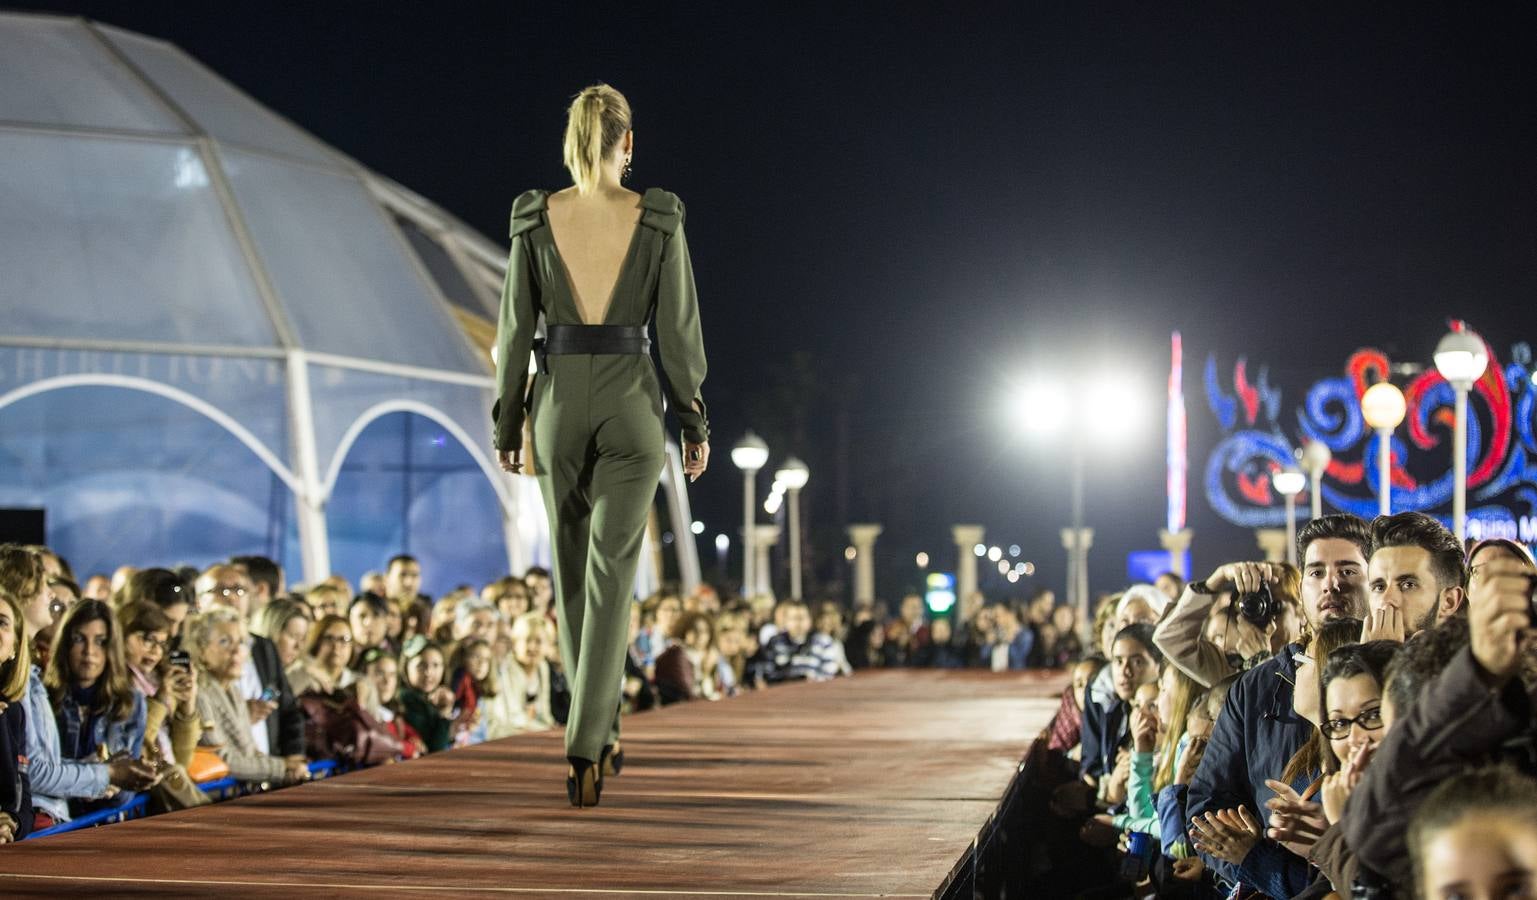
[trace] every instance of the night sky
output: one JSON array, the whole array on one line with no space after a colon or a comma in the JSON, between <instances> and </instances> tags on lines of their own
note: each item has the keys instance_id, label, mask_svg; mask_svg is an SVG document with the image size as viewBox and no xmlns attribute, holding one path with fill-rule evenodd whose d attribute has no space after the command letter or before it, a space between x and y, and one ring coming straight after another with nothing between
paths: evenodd
<instances>
[{"instance_id":1,"label":"night sky","mask_svg":"<svg viewBox=\"0 0 1537 900\"><path fill-rule=\"evenodd\" d=\"M1067 481L1060 455L1017 439L999 413L1001 387L1014 373L1127 371L1146 383L1148 419L1093 444L1087 519L1100 531L1093 554L1095 590L1118 587L1126 550L1154 547L1164 514L1162 398L1170 330L1185 334L1193 471L1211 445L1213 426L1201 400L1200 365L1213 350L1227 371L1241 353L1291 391L1334 373L1362 345L1426 363L1448 316L1466 317L1499 348L1536 337L1533 29L1515 14L1448 7L1415 14L1375 5L1081 3L976 5L906 14L887 4L774 12L775 4L260 4L32 3L29 8L82 15L172 41L278 112L504 243L511 198L527 187L568 185L559 157L565 105L581 86L603 79L626 93L636 113L635 187L663 186L685 199L711 368L706 387L717 453L711 473L694 488L695 513L714 531L739 527L741 484L726 451L747 426L766 436L777 462L793 451L813 470L804 498L820 575L840 574L843 521L882 521L880 594L890 597L918 575L911 556L927 549L947 568L950 523L979 521L995 543L1021 543L1046 585L1060 584ZM1212 514L1192 474L1190 505L1199 575L1230 554L1251 555L1251 536Z\"/></svg>"}]
</instances>

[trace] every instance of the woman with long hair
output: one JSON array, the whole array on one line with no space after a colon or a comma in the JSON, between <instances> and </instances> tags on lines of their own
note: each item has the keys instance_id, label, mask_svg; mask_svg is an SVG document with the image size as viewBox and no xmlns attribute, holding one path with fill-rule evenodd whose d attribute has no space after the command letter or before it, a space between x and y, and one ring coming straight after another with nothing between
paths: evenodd
<instances>
[{"instance_id":1,"label":"woman with long hair","mask_svg":"<svg viewBox=\"0 0 1537 900\"><path fill-rule=\"evenodd\" d=\"M570 677L573 699L565 733L568 799L576 807L595 805L618 750L620 697L626 651L627 619L643 532L665 459L662 386L649 357L648 322L654 319L669 403L682 426L684 474L696 480L709 460L708 427L700 389L706 366L682 203L674 194L654 188L641 195L624 187L635 144L629 103L615 88L599 83L579 92L569 109L563 156L575 186L556 192L528 191L512 207L511 244L497 337L499 399L492 412L499 463L509 472L521 471L525 413L532 425L532 456L553 538L561 658ZM537 321L543 315L547 329L531 386L527 372Z\"/></svg>"},{"instance_id":2,"label":"woman with long hair","mask_svg":"<svg viewBox=\"0 0 1537 900\"><path fill-rule=\"evenodd\" d=\"M15 597L0 590L0 844L24 838L32 829L33 815L29 777L21 762L26 756L26 740L25 697L27 693L30 665L22 607Z\"/></svg>"},{"instance_id":3,"label":"woman with long hair","mask_svg":"<svg viewBox=\"0 0 1537 900\"><path fill-rule=\"evenodd\" d=\"M55 647L44 678L55 717L62 756L78 760L99 760L122 754L134 760L142 756L147 714L144 695L135 688L124 655L122 636L111 606L101 600L85 600L68 611L58 626ZM71 800L72 815L78 815L102 805L83 797ZM133 792L123 792L110 799L113 806L133 800Z\"/></svg>"}]
</instances>

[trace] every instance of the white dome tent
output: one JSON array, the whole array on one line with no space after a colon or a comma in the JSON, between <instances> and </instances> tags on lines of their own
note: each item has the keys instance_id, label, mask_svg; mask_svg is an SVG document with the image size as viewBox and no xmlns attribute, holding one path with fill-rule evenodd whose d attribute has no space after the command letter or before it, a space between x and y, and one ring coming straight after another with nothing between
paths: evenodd
<instances>
[{"instance_id":1,"label":"white dome tent","mask_svg":"<svg viewBox=\"0 0 1537 900\"><path fill-rule=\"evenodd\" d=\"M49 542L88 573L119 563L207 562L239 552L270 555L312 581L337 570L354 578L402 548L420 557L438 589L549 561L548 536L536 484L498 471L490 452L491 341L506 252L432 204L347 157L270 111L170 44L87 20L0 13L0 185L0 507L45 507ZM664 478L684 583L698 578L676 448ZM642 590L655 583L659 566L642 566Z\"/></svg>"}]
</instances>

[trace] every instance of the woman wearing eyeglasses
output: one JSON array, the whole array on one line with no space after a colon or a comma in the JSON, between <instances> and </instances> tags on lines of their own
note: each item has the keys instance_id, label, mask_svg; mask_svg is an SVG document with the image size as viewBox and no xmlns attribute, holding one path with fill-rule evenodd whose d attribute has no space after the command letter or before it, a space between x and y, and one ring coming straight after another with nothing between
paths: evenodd
<instances>
[{"instance_id":1,"label":"woman wearing eyeglasses","mask_svg":"<svg viewBox=\"0 0 1537 900\"><path fill-rule=\"evenodd\" d=\"M305 693L333 694L350 687L357 679L349 665L353 657L355 643L351 624L339 616L330 615L322 618L311 627L304 655L290 668L287 674L293 693L297 696Z\"/></svg>"},{"instance_id":2,"label":"woman wearing eyeglasses","mask_svg":"<svg viewBox=\"0 0 1537 900\"><path fill-rule=\"evenodd\" d=\"M241 781L289 783L308 779L307 762L303 756L273 756L262 752L255 743L245 702L239 693L238 683L248 655L245 627L239 613L227 607L216 605L187 621L183 636L183 647L188 652L197 675L197 705L199 715L210 728L202 734L202 742L217 749L233 776Z\"/></svg>"},{"instance_id":3,"label":"woman wearing eyeglasses","mask_svg":"<svg viewBox=\"0 0 1537 900\"><path fill-rule=\"evenodd\" d=\"M119 755L135 760L141 758L146 725L145 696L135 689L125 660L120 630L111 608L102 601L90 600L72 607L57 627L57 641L44 678L56 720L62 757L79 760L104 760ZM103 806L126 803L133 798L133 792L120 792L102 802L89 798L70 798L71 815L79 815Z\"/></svg>"},{"instance_id":4,"label":"woman wearing eyeglasses","mask_svg":"<svg viewBox=\"0 0 1537 900\"><path fill-rule=\"evenodd\" d=\"M167 662L167 648L171 639L172 622L163 610L152 603L142 602L129 605L118 612L118 617L123 625L125 658L135 686L146 698L146 741L154 746L160 759L171 760L184 767L189 765L202 730L196 702L196 682L188 668Z\"/></svg>"}]
</instances>

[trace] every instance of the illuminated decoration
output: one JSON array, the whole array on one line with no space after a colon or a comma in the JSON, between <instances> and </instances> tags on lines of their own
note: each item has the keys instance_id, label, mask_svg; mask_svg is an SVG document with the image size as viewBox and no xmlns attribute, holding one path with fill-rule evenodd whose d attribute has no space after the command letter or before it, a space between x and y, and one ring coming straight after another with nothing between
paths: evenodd
<instances>
[{"instance_id":1,"label":"illuminated decoration","mask_svg":"<svg viewBox=\"0 0 1537 900\"><path fill-rule=\"evenodd\" d=\"M926 579L925 602L928 608L933 614L940 615L947 613L956 605L956 580L954 575L950 573L930 573Z\"/></svg>"},{"instance_id":2,"label":"illuminated decoration","mask_svg":"<svg viewBox=\"0 0 1537 900\"><path fill-rule=\"evenodd\" d=\"M1166 529L1171 534L1177 534L1185 529L1186 519L1188 454L1185 400L1183 393L1182 354L1182 337L1176 330L1171 337L1171 366L1168 384L1166 466Z\"/></svg>"},{"instance_id":3,"label":"illuminated decoration","mask_svg":"<svg viewBox=\"0 0 1537 900\"><path fill-rule=\"evenodd\" d=\"M1204 376L1207 405L1224 435L1206 460L1203 485L1209 504L1225 520L1244 527L1276 527L1285 523L1283 504L1273 476L1294 463L1294 448L1314 440L1331 451L1321 484L1323 499L1334 509L1371 519L1377 512L1379 477L1375 461L1376 437L1362 414L1362 400L1369 386L1388 379L1392 363L1381 350L1361 349L1348 358L1342 375L1318 381L1307 390L1299 407L1282 416L1282 391L1271 384L1266 367L1251 382L1247 360L1239 358L1233 366L1231 384L1224 383L1214 354L1207 357ZM1515 344L1507 364L1485 343L1489 366L1471 387L1468 422L1469 538L1502 536L1537 543L1537 441L1533 417L1537 394L1531 346ZM1451 447L1455 396L1452 385L1432 366L1426 366L1404 388L1407 434L1391 437L1390 489L1393 510L1445 512L1452 499Z\"/></svg>"}]
</instances>

